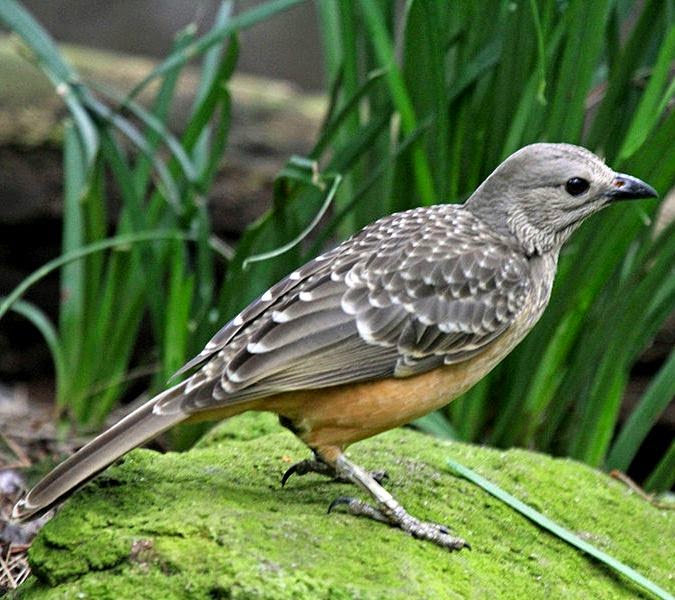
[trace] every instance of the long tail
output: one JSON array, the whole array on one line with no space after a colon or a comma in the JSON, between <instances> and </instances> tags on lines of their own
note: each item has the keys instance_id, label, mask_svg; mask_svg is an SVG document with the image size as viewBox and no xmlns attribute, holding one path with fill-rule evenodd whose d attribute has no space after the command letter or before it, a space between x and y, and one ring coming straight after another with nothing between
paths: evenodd
<instances>
[{"instance_id":1,"label":"long tail","mask_svg":"<svg viewBox=\"0 0 675 600\"><path fill-rule=\"evenodd\" d=\"M179 412L168 414L155 414L153 409L157 402L182 395L184 383L180 383L155 397L91 441L74 454L51 471L33 487L27 495L15 505L12 515L13 521L22 521L39 516L64 499L77 488L85 483L125 453L160 434L174 425L186 419L186 414Z\"/></svg>"}]
</instances>

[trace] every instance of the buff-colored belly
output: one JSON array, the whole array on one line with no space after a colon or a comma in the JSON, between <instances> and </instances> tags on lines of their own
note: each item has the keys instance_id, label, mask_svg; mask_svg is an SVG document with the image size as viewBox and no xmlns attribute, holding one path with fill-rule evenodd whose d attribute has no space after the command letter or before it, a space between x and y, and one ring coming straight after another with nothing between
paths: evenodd
<instances>
[{"instance_id":1,"label":"buff-colored belly","mask_svg":"<svg viewBox=\"0 0 675 600\"><path fill-rule=\"evenodd\" d=\"M466 391L484 376L507 354L519 339L507 335L489 347L484 353L464 362L435 369L426 373L403 379L388 379L277 395L258 402L257 409L276 412L289 421L299 437L312 448L321 448L333 446L343 448L352 443L384 431L410 422L445 405Z\"/></svg>"}]
</instances>

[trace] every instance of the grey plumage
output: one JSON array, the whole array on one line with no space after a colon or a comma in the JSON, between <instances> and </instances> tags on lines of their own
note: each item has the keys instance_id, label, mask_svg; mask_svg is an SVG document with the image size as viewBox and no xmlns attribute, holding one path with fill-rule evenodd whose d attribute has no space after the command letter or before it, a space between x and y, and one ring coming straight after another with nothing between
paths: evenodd
<instances>
[{"instance_id":1,"label":"grey plumage","mask_svg":"<svg viewBox=\"0 0 675 600\"><path fill-rule=\"evenodd\" d=\"M186 396L158 404L158 412L194 411L215 406L210 396L191 399L190 392L216 380L213 392L217 402L233 403L287 391L322 387L385 377L407 377L444 364L464 360L501 335L517 315L531 287L529 264L514 241L494 234L474 214L455 204L416 209L382 218L336 248L316 259L278 284L279 293L272 288L274 300L260 299L240 315L240 330L226 334L231 325L215 336L207 362L188 384Z\"/></svg>"},{"instance_id":2,"label":"grey plumage","mask_svg":"<svg viewBox=\"0 0 675 600\"><path fill-rule=\"evenodd\" d=\"M464 363L488 350L494 355L482 365L482 375L507 353L534 325L548 302L560 247L584 219L615 199L654 196L654 190L636 178L616 173L586 149L564 144L536 144L521 149L501 164L464 205L441 205L419 208L385 217L287 276L231 320L181 372L197 369L187 380L157 397L75 454L41 481L15 509L14 516L22 519L43 511L123 453L182 420L207 412L284 392L315 389L388 378L408 378L445 365ZM571 178L589 184L583 192L569 188Z\"/></svg>"}]
</instances>

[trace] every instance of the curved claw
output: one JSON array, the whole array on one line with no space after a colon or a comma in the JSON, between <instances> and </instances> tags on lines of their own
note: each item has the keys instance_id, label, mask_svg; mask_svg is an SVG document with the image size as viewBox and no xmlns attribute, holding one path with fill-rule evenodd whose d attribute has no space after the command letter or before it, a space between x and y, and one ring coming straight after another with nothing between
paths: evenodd
<instances>
[{"instance_id":1,"label":"curved claw","mask_svg":"<svg viewBox=\"0 0 675 600\"><path fill-rule=\"evenodd\" d=\"M334 468L320 460L305 459L290 466L284 473L281 479L281 486L284 487L289 478L293 475L303 476L309 473L316 473L328 477L333 478L335 482L342 483L353 483L349 478L343 477L337 474ZM379 470L370 473L377 483L381 484L389 479L388 473L384 470Z\"/></svg>"},{"instance_id":2,"label":"curved claw","mask_svg":"<svg viewBox=\"0 0 675 600\"><path fill-rule=\"evenodd\" d=\"M301 463L295 463L285 471L281 479L281 487L284 487L288 479L294 474L298 471L298 465Z\"/></svg>"},{"instance_id":3,"label":"curved claw","mask_svg":"<svg viewBox=\"0 0 675 600\"><path fill-rule=\"evenodd\" d=\"M288 479L295 474L302 476L312 472L329 477L335 477L335 472L334 468L319 460L306 459L298 462L289 467L282 477L281 482L282 488Z\"/></svg>"},{"instance_id":4,"label":"curved claw","mask_svg":"<svg viewBox=\"0 0 675 600\"><path fill-rule=\"evenodd\" d=\"M330 514L334 508L340 505L350 505L354 500L354 498L347 496L339 496L332 501L329 506L327 510L327 514Z\"/></svg>"},{"instance_id":5,"label":"curved claw","mask_svg":"<svg viewBox=\"0 0 675 600\"><path fill-rule=\"evenodd\" d=\"M390 478L388 472L385 470L377 470L370 473L377 483L381 485L385 482L389 481Z\"/></svg>"}]
</instances>

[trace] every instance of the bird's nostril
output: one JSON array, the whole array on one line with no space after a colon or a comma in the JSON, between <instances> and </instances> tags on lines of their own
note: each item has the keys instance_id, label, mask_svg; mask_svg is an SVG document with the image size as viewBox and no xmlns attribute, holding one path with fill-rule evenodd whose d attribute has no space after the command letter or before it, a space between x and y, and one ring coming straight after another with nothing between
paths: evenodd
<instances>
[{"instance_id":1,"label":"bird's nostril","mask_svg":"<svg viewBox=\"0 0 675 600\"><path fill-rule=\"evenodd\" d=\"M614 179L613 185L618 188L624 187L625 183L626 182L620 179L616 179L615 181Z\"/></svg>"}]
</instances>

